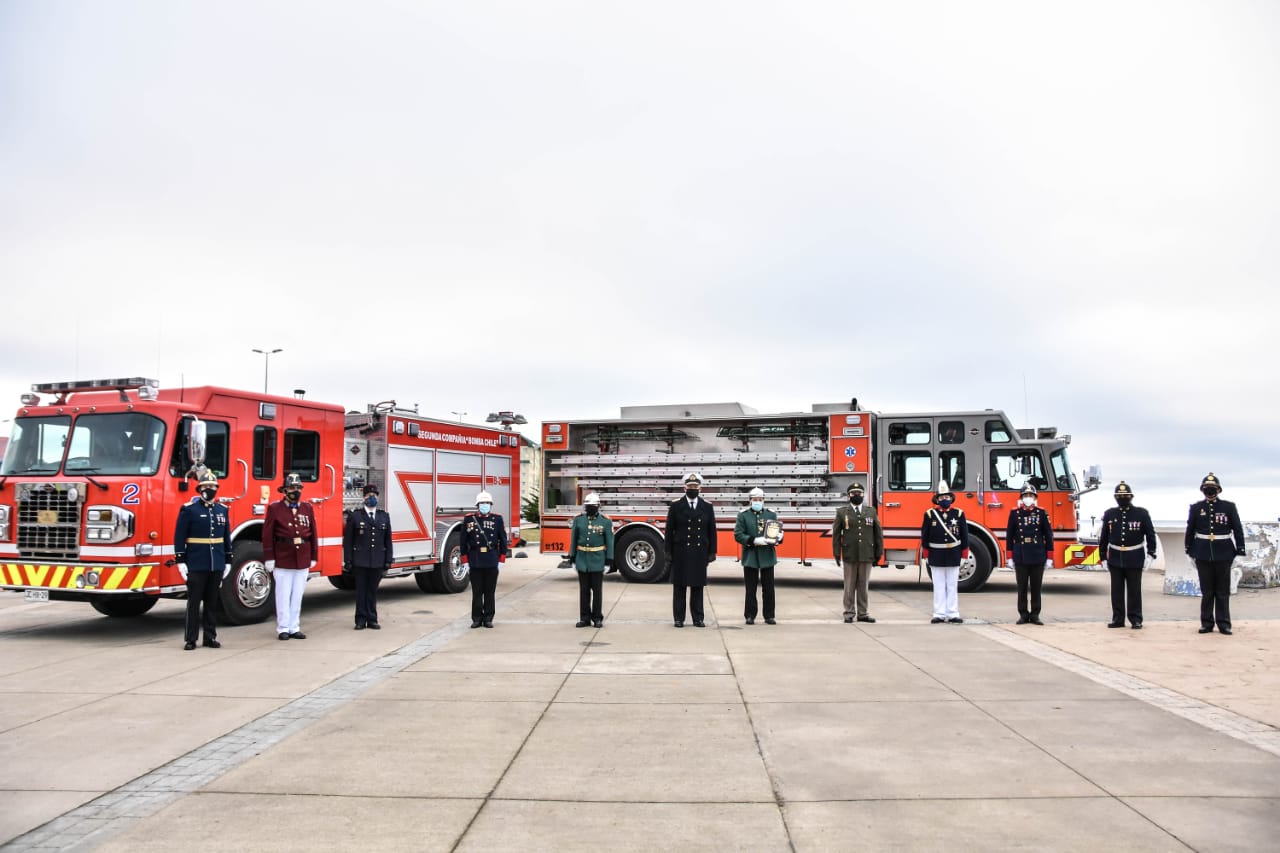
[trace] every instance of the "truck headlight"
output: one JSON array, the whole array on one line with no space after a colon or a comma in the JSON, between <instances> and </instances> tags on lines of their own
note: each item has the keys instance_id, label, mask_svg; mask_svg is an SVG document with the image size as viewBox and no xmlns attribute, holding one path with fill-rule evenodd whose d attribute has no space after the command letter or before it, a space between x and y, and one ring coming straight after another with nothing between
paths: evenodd
<instances>
[{"instance_id":1,"label":"truck headlight","mask_svg":"<svg viewBox=\"0 0 1280 853\"><path fill-rule=\"evenodd\" d=\"M118 507L102 505L88 506L85 511L85 538L88 543L117 543L131 537L134 532L135 518L132 512Z\"/></svg>"}]
</instances>

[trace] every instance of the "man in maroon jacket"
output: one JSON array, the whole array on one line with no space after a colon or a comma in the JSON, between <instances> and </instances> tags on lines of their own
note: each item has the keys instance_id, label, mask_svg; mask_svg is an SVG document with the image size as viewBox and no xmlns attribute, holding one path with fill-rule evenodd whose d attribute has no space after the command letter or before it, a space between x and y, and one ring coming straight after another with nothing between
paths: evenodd
<instances>
[{"instance_id":1,"label":"man in maroon jacket","mask_svg":"<svg viewBox=\"0 0 1280 853\"><path fill-rule=\"evenodd\" d=\"M263 529L263 554L266 567L271 571L274 579L278 640L306 639L300 628L300 611L304 588L311 569L315 567L318 553L315 513L310 502L301 502L302 480L298 473L289 473L279 491L284 492L284 499L270 504L266 511Z\"/></svg>"}]
</instances>

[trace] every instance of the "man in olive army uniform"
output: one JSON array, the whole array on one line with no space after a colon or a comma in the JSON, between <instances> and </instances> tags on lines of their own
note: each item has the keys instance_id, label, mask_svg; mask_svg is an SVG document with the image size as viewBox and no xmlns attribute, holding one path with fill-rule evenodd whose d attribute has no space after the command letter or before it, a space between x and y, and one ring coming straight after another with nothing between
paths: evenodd
<instances>
[{"instance_id":1,"label":"man in olive army uniform","mask_svg":"<svg viewBox=\"0 0 1280 853\"><path fill-rule=\"evenodd\" d=\"M1218 498L1222 488L1221 483L1212 472L1202 480L1201 489L1205 499L1191 505L1184 540L1186 552L1195 562L1202 594L1200 634L1212 632L1215 622L1221 634L1230 635L1232 630L1229 608L1231 567L1235 557L1245 555L1244 535L1242 525L1235 504Z\"/></svg>"},{"instance_id":2,"label":"man in olive army uniform","mask_svg":"<svg viewBox=\"0 0 1280 853\"><path fill-rule=\"evenodd\" d=\"M776 624L774 572L777 561L776 546L781 543L784 534L775 512L764 508L764 491L757 487L749 492L750 507L739 513L735 523L734 538L742 547L741 563L743 568L745 584L745 601L744 616L746 625L753 625L758 611L757 586L762 587L763 611L766 624Z\"/></svg>"},{"instance_id":3,"label":"man in olive army uniform","mask_svg":"<svg viewBox=\"0 0 1280 853\"><path fill-rule=\"evenodd\" d=\"M869 615L869 578L872 566L878 563L883 555L883 529L874 509L864 505L864 487L855 481L847 489L848 504L837 508L832 528L833 554L836 561L842 566L844 579L843 596L844 623L860 622L875 623L875 619Z\"/></svg>"},{"instance_id":4,"label":"man in olive army uniform","mask_svg":"<svg viewBox=\"0 0 1280 853\"><path fill-rule=\"evenodd\" d=\"M303 485L300 473L289 473L279 491L284 493L284 499L270 504L266 510L262 532L263 557L267 568L274 578L278 640L307 639L300 627L300 610L305 584L318 559L318 545L316 521L312 503L300 501Z\"/></svg>"},{"instance_id":5,"label":"man in olive army uniform","mask_svg":"<svg viewBox=\"0 0 1280 853\"><path fill-rule=\"evenodd\" d=\"M1010 512L1007 528L1008 564L1016 572L1018 624L1044 625L1040 617L1042 602L1041 593L1044 573L1052 564L1054 541L1052 525L1047 512L1038 506L1035 487L1028 483L1021 490L1019 505Z\"/></svg>"},{"instance_id":6,"label":"man in olive army uniform","mask_svg":"<svg viewBox=\"0 0 1280 853\"><path fill-rule=\"evenodd\" d=\"M460 560L463 568L469 570L472 593L472 628L492 628L496 607L495 597L500 564L505 562L509 549L503 516L493 512L493 497L488 491L481 491L476 498L477 512L465 516L462 525Z\"/></svg>"},{"instance_id":7,"label":"man in olive army uniform","mask_svg":"<svg viewBox=\"0 0 1280 853\"><path fill-rule=\"evenodd\" d=\"M184 650L193 650L202 627L204 647L220 648L216 630L215 612L222 579L229 563L227 540L229 533L228 509L215 500L218 487L217 476L206 470L200 477L197 487L199 497L179 509L174 538L174 558L186 582L187 594L184 639Z\"/></svg>"},{"instance_id":8,"label":"man in olive army uniform","mask_svg":"<svg viewBox=\"0 0 1280 853\"><path fill-rule=\"evenodd\" d=\"M665 525L665 552L673 588L673 615L675 627L683 628L686 612L686 589L688 593L688 607L695 627L705 627L703 603L703 595L707 577L707 566L716 559L716 522L712 505L698 496L704 480L697 473L689 472L682 479L686 495L671 503Z\"/></svg>"},{"instance_id":9,"label":"man in olive army uniform","mask_svg":"<svg viewBox=\"0 0 1280 853\"><path fill-rule=\"evenodd\" d=\"M1099 535L1099 548L1110 573L1111 589L1112 619L1107 628L1124 628L1126 616L1132 629L1141 629L1143 624L1141 589L1142 575L1146 559L1154 560L1157 554L1157 538L1150 515L1146 509L1132 505L1133 493L1129 485L1121 480L1113 491L1117 506L1106 510L1102 517Z\"/></svg>"},{"instance_id":10,"label":"man in olive army uniform","mask_svg":"<svg viewBox=\"0 0 1280 853\"><path fill-rule=\"evenodd\" d=\"M575 626L579 628L591 626L598 628L603 626L602 581L606 567L612 566L614 558L614 540L612 520L600 513L600 499L597 493L589 493L584 500L584 513L575 517L571 527L568 561L577 571L579 586L579 620Z\"/></svg>"},{"instance_id":11,"label":"man in olive army uniform","mask_svg":"<svg viewBox=\"0 0 1280 853\"><path fill-rule=\"evenodd\" d=\"M387 512L378 508L379 487L375 484L367 484L362 488L363 506L350 512L344 525L344 570L355 577L355 630L380 629L377 611L377 590L383 573L391 568L393 555L391 519Z\"/></svg>"}]
</instances>

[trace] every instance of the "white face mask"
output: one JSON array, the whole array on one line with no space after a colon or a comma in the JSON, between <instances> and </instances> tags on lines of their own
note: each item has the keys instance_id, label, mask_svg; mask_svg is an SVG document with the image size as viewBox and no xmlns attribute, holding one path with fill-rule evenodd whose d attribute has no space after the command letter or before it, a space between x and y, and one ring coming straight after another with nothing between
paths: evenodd
<instances>
[{"instance_id":1,"label":"white face mask","mask_svg":"<svg viewBox=\"0 0 1280 853\"><path fill-rule=\"evenodd\" d=\"M758 512L763 509L763 501L751 501L751 510Z\"/></svg>"},{"instance_id":2,"label":"white face mask","mask_svg":"<svg viewBox=\"0 0 1280 853\"><path fill-rule=\"evenodd\" d=\"M1022 504L1026 507L1031 507L1035 506L1036 502L1036 498L1031 496L1027 496L1022 498Z\"/></svg>"},{"instance_id":3,"label":"white face mask","mask_svg":"<svg viewBox=\"0 0 1280 853\"><path fill-rule=\"evenodd\" d=\"M478 509L481 514L488 514L491 510L493 504L487 503L478 503Z\"/></svg>"}]
</instances>

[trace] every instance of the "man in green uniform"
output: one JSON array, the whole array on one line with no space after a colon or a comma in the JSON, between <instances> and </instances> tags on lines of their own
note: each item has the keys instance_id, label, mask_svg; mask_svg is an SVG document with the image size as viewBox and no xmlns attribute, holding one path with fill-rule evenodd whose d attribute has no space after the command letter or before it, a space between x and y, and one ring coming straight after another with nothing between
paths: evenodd
<instances>
[{"instance_id":1,"label":"man in green uniform","mask_svg":"<svg viewBox=\"0 0 1280 853\"><path fill-rule=\"evenodd\" d=\"M848 504L837 508L832 530L834 559L842 566L844 578L843 603L844 623L852 623L855 619L860 622L875 623L875 619L869 615L869 575L872 566L878 563L883 555L883 529L874 508L864 505L864 487L856 481L847 488Z\"/></svg>"},{"instance_id":2,"label":"man in green uniform","mask_svg":"<svg viewBox=\"0 0 1280 853\"><path fill-rule=\"evenodd\" d=\"M753 488L750 493L750 507L737 515L733 538L742 546L742 563L745 582L745 621L748 626L754 624L758 609L756 590L758 585L762 587L764 617L767 624L776 624L775 607L774 568L777 562L776 545L782 541L783 533L776 514L763 506L764 492L759 488Z\"/></svg>"},{"instance_id":3,"label":"man in green uniform","mask_svg":"<svg viewBox=\"0 0 1280 853\"><path fill-rule=\"evenodd\" d=\"M612 567L614 554L614 538L612 520L600 513L600 499L597 493L589 493L584 500L584 513L575 517L571 530L568 561L578 571L580 612L580 618L575 627L582 628L591 625L599 629L603 623L602 598L602 580L606 567Z\"/></svg>"}]
</instances>

